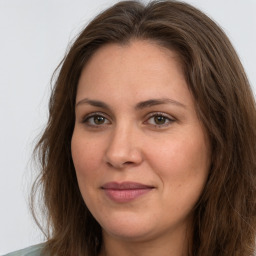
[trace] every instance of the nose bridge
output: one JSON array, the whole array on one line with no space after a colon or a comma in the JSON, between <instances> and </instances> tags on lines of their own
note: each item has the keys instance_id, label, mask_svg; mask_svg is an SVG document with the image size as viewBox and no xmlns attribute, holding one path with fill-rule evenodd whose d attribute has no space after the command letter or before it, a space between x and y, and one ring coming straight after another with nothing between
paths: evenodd
<instances>
[{"instance_id":1,"label":"nose bridge","mask_svg":"<svg viewBox=\"0 0 256 256\"><path fill-rule=\"evenodd\" d=\"M138 135L139 131L138 127L131 122L125 121L118 123L113 129L111 135L109 139L109 143L106 152L106 159L107 163L116 168L121 168L131 164L135 165L140 163L142 159L141 150L139 146L139 137Z\"/></svg>"}]
</instances>

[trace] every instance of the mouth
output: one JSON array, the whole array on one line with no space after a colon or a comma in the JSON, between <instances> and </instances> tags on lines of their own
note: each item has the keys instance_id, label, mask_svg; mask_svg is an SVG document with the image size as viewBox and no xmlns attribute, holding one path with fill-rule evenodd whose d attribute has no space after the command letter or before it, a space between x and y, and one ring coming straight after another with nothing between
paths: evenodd
<instances>
[{"instance_id":1,"label":"mouth","mask_svg":"<svg viewBox=\"0 0 256 256\"><path fill-rule=\"evenodd\" d=\"M115 202L119 203L123 203L131 201L136 199L146 194L156 188L153 186L143 184L134 182L125 182L119 183L115 182L111 182L103 185L101 188L110 199Z\"/></svg>"}]
</instances>

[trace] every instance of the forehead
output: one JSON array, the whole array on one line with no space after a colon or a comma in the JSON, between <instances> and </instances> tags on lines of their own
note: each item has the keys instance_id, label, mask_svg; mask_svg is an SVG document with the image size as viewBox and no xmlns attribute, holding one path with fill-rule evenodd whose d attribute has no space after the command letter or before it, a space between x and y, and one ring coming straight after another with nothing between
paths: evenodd
<instances>
[{"instance_id":1,"label":"forehead","mask_svg":"<svg viewBox=\"0 0 256 256\"><path fill-rule=\"evenodd\" d=\"M132 63L134 67L139 67L141 71L142 67L148 68L147 64L151 64L150 65L152 69L154 63L154 69L160 68L160 63L166 62L175 61L175 65L180 68L182 68L182 63L180 58L177 52L168 48L164 47L155 41L151 40L142 40L134 39L124 44L112 43L107 44L100 47L91 57L85 65L84 69L87 69L91 67L97 62L97 68L104 65L104 69L107 70L106 67L113 67L108 64L115 64L114 60L119 60L118 67L123 68L125 64ZM142 66L141 65L142 62L144 62Z\"/></svg>"},{"instance_id":2,"label":"forehead","mask_svg":"<svg viewBox=\"0 0 256 256\"><path fill-rule=\"evenodd\" d=\"M78 84L77 101L81 100L83 97L94 96L104 99L110 95L113 99L120 95L124 96L123 93L125 90L127 96L122 99L131 99L146 100L153 97L162 98L168 96L174 96L178 98L183 95L188 98L192 96L188 92L187 84L183 73L183 69L179 58L176 52L167 49L160 46L153 42L147 41L139 41L137 40L125 45L113 44L109 44L104 46L95 52L82 71Z\"/></svg>"}]
</instances>

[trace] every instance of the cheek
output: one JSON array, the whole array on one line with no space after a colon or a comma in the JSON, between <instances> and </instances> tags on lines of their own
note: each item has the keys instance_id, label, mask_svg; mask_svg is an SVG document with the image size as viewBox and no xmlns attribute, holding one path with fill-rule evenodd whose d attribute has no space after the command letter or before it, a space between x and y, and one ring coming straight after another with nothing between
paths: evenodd
<instances>
[{"instance_id":1,"label":"cheek","mask_svg":"<svg viewBox=\"0 0 256 256\"><path fill-rule=\"evenodd\" d=\"M155 152L155 169L161 179L163 186L163 192L168 209L174 209L179 215L179 212L188 213L190 212L198 200L202 192L208 176L210 161L208 147L204 140L190 139L188 138L183 140L173 140L170 143L166 143L162 150Z\"/></svg>"},{"instance_id":2,"label":"cheek","mask_svg":"<svg viewBox=\"0 0 256 256\"><path fill-rule=\"evenodd\" d=\"M97 200L97 195L94 190L100 185L97 182L100 175L100 170L99 166L101 162L100 155L99 146L94 139L94 143L91 143L89 139L84 139L85 136L80 136L76 133L74 133L71 143L71 147L72 157L76 173L78 183L80 191L84 200L85 204L91 208L93 204L93 201Z\"/></svg>"},{"instance_id":3,"label":"cheek","mask_svg":"<svg viewBox=\"0 0 256 256\"><path fill-rule=\"evenodd\" d=\"M184 133L182 137L174 136L172 140L168 139L163 143L157 147L154 147L148 150L148 160L153 168L158 174L161 178L164 183L168 182L173 184L176 186L182 186L188 183L198 183L193 181L197 179L199 183L205 182L208 173L210 162L209 146L203 136L197 136L193 133L195 136L185 136Z\"/></svg>"},{"instance_id":4,"label":"cheek","mask_svg":"<svg viewBox=\"0 0 256 256\"><path fill-rule=\"evenodd\" d=\"M99 169L98 167L101 161L101 153L99 149L101 147L94 140L94 143L90 143L90 140L86 139L82 139L84 138L75 134L72 136L71 147L72 157L76 172L78 180L79 183L88 181L89 180L94 176L98 174L97 173Z\"/></svg>"}]
</instances>

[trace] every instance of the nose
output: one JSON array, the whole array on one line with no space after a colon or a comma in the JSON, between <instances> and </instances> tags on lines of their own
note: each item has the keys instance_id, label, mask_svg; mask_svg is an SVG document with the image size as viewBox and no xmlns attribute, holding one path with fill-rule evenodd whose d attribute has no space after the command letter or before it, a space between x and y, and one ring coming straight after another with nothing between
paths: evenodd
<instances>
[{"instance_id":1,"label":"nose","mask_svg":"<svg viewBox=\"0 0 256 256\"><path fill-rule=\"evenodd\" d=\"M122 169L128 166L136 166L140 164L143 160L142 149L139 145L139 141L140 141L138 132L135 132L136 128L128 127L116 127L112 132L105 154L105 161L108 165L117 169Z\"/></svg>"}]
</instances>

